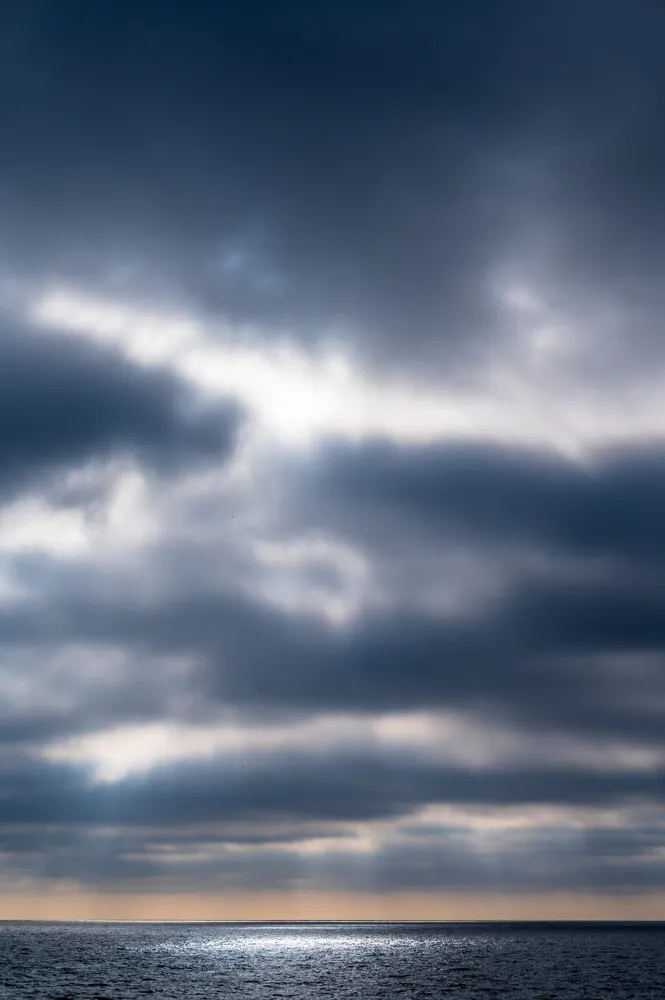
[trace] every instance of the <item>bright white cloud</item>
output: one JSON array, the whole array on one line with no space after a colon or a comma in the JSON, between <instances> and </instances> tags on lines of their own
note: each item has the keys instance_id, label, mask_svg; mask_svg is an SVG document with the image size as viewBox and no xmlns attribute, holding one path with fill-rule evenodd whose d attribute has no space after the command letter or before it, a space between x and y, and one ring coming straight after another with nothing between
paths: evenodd
<instances>
[{"instance_id":1,"label":"bright white cloud","mask_svg":"<svg viewBox=\"0 0 665 1000\"><path fill-rule=\"evenodd\" d=\"M570 319L554 315L539 295L526 285L508 284L497 292L497 308L505 320L509 355L494 357L471 387L436 389L398 379L372 378L357 371L345 349L343 336L336 337L337 349L315 357L283 339L272 343L257 330L205 325L204 321L158 308L132 305L92 296L75 288L52 286L44 289L23 306L30 321L54 329L73 329L86 336L117 345L137 362L168 364L212 394L230 393L240 398L254 415L259 433L282 444L297 446L312 444L322 435L335 433L355 440L382 433L405 443L459 437L481 437L549 445L577 453L600 442L654 433L662 428L664 387L661 374L648 384L624 385L620 408L612 391L576 380L574 344L579 338ZM590 334L585 328L583 341L588 344Z\"/></svg>"},{"instance_id":2,"label":"bright white cloud","mask_svg":"<svg viewBox=\"0 0 665 1000\"><path fill-rule=\"evenodd\" d=\"M399 713L361 717L334 714L287 723L265 722L259 727L229 713L216 723L192 725L163 722L147 725L126 726L56 742L42 751L48 759L84 762L91 766L98 782L115 782L132 773L143 772L161 764L220 756L223 766L235 768L259 755L289 751L341 753L351 748L412 755L444 765L451 764L485 771L517 766L562 765L605 773L650 771L665 765L665 749L653 747L636 746L606 739L597 740L526 733L457 712Z\"/></svg>"}]
</instances>

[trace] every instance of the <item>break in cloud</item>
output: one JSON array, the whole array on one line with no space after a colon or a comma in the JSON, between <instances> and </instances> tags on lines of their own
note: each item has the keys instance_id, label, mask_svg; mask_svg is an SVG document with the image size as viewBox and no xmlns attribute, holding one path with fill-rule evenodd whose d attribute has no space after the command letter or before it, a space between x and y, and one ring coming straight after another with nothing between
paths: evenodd
<instances>
[{"instance_id":1,"label":"break in cloud","mask_svg":"<svg viewBox=\"0 0 665 1000\"><path fill-rule=\"evenodd\" d=\"M625 900L665 891L665 620L663 252L665 248L663 5L651 0L300 3L63 2L10 6L0 14L3 144L0 169L0 887L13 898L45 899L53 889L158 897L310 892L399 898L593 896L618 916Z\"/></svg>"}]
</instances>

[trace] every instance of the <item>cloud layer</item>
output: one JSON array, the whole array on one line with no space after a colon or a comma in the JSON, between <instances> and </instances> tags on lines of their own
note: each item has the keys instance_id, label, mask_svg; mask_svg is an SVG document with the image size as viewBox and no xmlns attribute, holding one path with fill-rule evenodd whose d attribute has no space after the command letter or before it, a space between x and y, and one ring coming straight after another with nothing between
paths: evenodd
<instances>
[{"instance_id":1,"label":"cloud layer","mask_svg":"<svg viewBox=\"0 0 665 1000\"><path fill-rule=\"evenodd\" d=\"M43 892L64 883L97 892L395 892L640 894L663 891L665 442L661 262L665 240L662 36L665 8L653 0L580 0L443 3L145 3L63 1L1 12L0 115L13 136L0 158L0 889Z\"/></svg>"}]
</instances>

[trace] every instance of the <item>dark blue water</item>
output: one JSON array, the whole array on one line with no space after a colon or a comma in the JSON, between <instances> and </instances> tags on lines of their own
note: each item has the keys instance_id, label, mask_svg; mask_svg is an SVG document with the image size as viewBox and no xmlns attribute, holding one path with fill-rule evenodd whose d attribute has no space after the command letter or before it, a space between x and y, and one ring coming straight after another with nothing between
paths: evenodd
<instances>
[{"instance_id":1,"label":"dark blue water","mask_svg":"<svg viewBox=\"0 0 665 1000\"><path fill-rule=\"evenodd\" d=\"M665 924L490 924L468 923L428 924L249 924L0 923L0 998L144 998L277 998L299 1000L322 997L366 999L379 998L539 998L594 998L665 998Z\"/></svg>"}]
</instances>

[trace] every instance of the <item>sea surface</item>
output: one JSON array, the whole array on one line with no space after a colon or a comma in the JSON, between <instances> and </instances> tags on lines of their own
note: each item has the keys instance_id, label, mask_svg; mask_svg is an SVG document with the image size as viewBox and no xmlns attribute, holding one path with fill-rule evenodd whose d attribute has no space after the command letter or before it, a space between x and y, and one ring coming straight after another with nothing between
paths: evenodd
<instances>
[{"instance_id":1,"label":"sea surface","mask_svg":"<svg viewBox=\"0 0 665 1000\"><path fill-rule=\"evenodd\" d=\"M275 1000L321 998L368 1000L375 998L526 998L530 1000L630 998L665 998L665 924L503 923L388 924L70 923L0 922L0 998L51 998L132 1000L145 997L195 1000L243 997Z\"/></svg>"}]
</instances>

